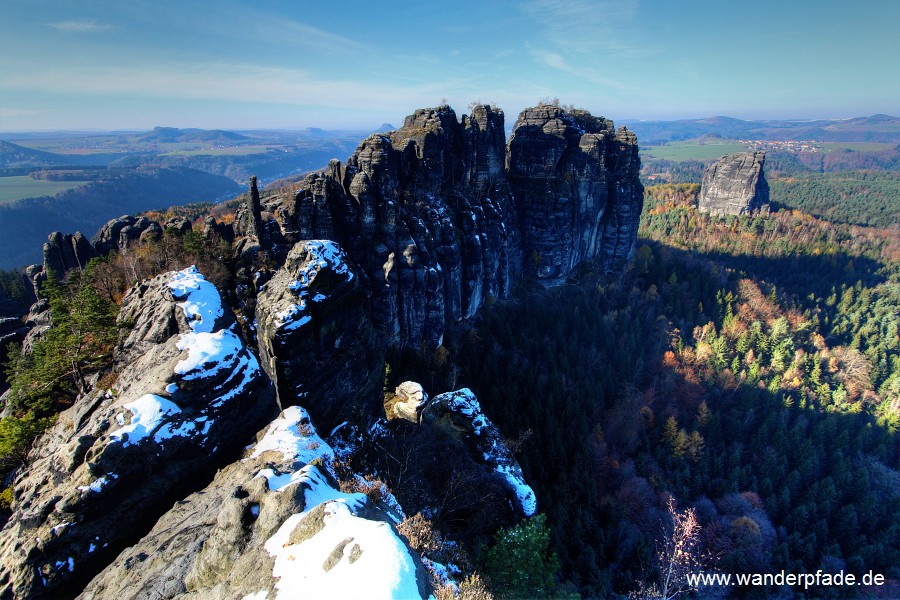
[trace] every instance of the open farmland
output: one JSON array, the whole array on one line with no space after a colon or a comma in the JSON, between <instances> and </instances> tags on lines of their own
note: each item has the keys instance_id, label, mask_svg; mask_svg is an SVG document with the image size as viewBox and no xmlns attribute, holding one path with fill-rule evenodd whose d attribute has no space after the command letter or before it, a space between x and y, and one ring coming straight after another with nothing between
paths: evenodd
<instances>
[{"instance_id":1,"label":"open farmland","mask_svg":"<svg viewBox=\"0 0 900 600\"><path fill-rule=\"evenodd\" d=\"M673 142L665 145L651 146L642 149L642 154L655 158L674 161L695 160L714 160L726 155L745 150L747 146L735 140L705 140L692 140Z\"/></svg>"},{"instance_id":2,"label":"open farmland","mask_svg":"<svg viewBox=\"0 0 900 600\"><path fill-rule=\"evenodd\" d=\"M24 198L46 196L53 196L59 192L79 187L90 182L87 181L55 181L37 180L27 176L14 176L10 177L0 177L0 204L5 204Z\"/></svg>"}]
</instances>

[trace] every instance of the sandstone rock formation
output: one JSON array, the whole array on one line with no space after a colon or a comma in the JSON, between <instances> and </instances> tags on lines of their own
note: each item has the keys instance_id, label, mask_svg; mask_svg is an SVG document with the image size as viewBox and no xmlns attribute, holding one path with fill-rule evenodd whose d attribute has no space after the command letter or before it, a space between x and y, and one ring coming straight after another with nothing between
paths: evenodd
<instances>
[{"instance_id":1,"label":"sandstone rock formation","mask_svg":"<svg viewBox=\"0 0 900 600\"><path fill-rule=\"evenodd\" d=\"M718 215L737 215L750 213L761 208L769 202L769 187L764 174L765 152L742 152L723 157L709 167L704 174L699 199L699 210Z\"/></svg>"},{"instance_id":2,"label":"sandstone rock formation","mask_svg":"<svg viewBox=\"0 0 900 600\"><path fill-rule=\"evenodd\" d=\"M429 426L434 426L442 423L456 431L466 432L470 442L481 456L484 463L502 476L507 486L513 491L518 504L517 508L526 516L533 516L537 510L537 501L533 490L525 481L521 468L504 442L498 429L483 412L477 398L469 388L464 388L436 396L426 405L422 414L422 422Z\"/></svg>"},{"instance_id":3,"label":"sandstone rock formation","mask_svg":"<svg viewBox=\"0 0 900 600\"><path fill-rule=\"evenodd\" d=\"M636 136L623 127L616 133L613 122L582 111L567 112L557 107L546 106L524 110L515 125L509 145L508 176L520 212L527 271L548 283L560 282L580 262L599 256L605 268L628 258L635 241L642 203L643 189L639 181L640 164Z\"/></svg>"},{"instance_id":4,"label":"sandstone rock formation","mask_svg":"<svg viewBox=\"0 0 900 600\"><path fill-rule=\"evenodd\" d=\"M327 430L350 418L377 414L384 373L384 362L375 332L365 312L365 287L339 246L335 242L313 240L299 243L290 251L283 267L263 287L258 299L257 314L257 335L262 365L273 381L282 408L298 404L305 406L320 426Z\"/></svg>"},{"instance_id":5,"label":"sandstone rock formation","mask_svg":"<svg viewBox=\"0 0 900 600\"><path fill-rule=\"evenodd\" d=\"M211 477L216 464L247 443L252 433L276 412L271 386L252 355L233 331L235 319L222 303L217 291L193 269L161 275L132 289L123 301L120 320L132 328L116 355L120 373L113 390L98 389L78 399L37 442L34 455L14 483L13 515L0 534L0 597L66 596L77 590L127 544L133 543L186 490Z\"/></svg>"},{"instance_id":6,"label":"sandstone rock formation","mask_svg":"<svg viewBox=\"0 0 900 600\"><path fill-rule=\"evenodd\" d=\"M185 498L164 515L145 538L126 550L87 586L79 599L116 599L124 597L209 598L273 597L425 598L430 591L421 562L392 527L399 516L360 493L341 493L328 468L335 453L317 433L304 410L297 406L288 408L258 436L258 441L244 451L243 458L221 470L209 486Z\"/></svg>"},{"instance_id":7,"label":"sandstone rock formation","mask_svg":"<svg viewBox=\"0 0 900 600\"><path fill-rule=\"evenodd\" d=\"M162 234L162 227L156 222L146 218L125 215L111 220L105 224L93 238L92 243L98 255L105 255L114 250L119 251L124 250L131 243L140 239L149 230L152 236Z\"/></svg>"},{"instance_id":8,"label":"sandstone rock formation","mask_svg":"<svg viewBox=\"0 0 900 600\"><path fill-rule=\"evenodd\" d=\"M85 236L79 232L64 235L59 232L53 232L43 247L43 272L48 273L51 269L59 278L72 269L83 270L91 259L96 257L97 253Z\"/></svg>"},{"instance_id":9,"label":"sandstone rock formation","mask_svg":"<svg viewBox=\"0 0 900 600\"><path fill-rule=\"evenodd\" d=\"M429 401L429 397L420 384L412 381L406 381L397 386L393 395L386 394L385 410L388 420L401 418L416 424L421 422L423 412Z\"/></svg>"},{"instance_id":10,"label":"sandstone rock formation","mask_svg":"<svg viewBox=\"0 0 900 600\"><path fill-rule=\"evenodd\" d=\"M489 299L507 297L518 278L528 270L550 285L563 281L578 262L598 257L607 269L628 256L634 243L642 201L636 138L623 128L616 132L611 121L595 118L582 111L567 112L554 106L525 110L518 120L507 154L503 111L480 105L459 121L450 106L415 111L393 134L374 134L363 141L345 165L333 160L324 172L308 175L294 198L277 199L262 208L272 214L276 228L261 224L272 241L291 245L305 239L334 239L362 270L373 321L387 346L417 349L438 347L448 324L470 317ZM248 216L244 227L250 236L256 226Z\"/></svg>"}]
</instances>

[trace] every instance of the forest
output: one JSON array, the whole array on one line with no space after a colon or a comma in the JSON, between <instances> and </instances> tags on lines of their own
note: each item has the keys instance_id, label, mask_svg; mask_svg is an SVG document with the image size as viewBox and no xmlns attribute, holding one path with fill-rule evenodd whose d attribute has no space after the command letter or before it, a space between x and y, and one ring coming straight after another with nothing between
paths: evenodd
<instances>
[{"instance_id":1,"label":"forest","mask_svg":"<svg viewBox=\"0 0 900 600\"><path fill-rule=\"evenodd\" d=\"M700 525L700 542L720 572L876 570L895 580L900 576L900 475L897 471L900 413L900 238L895 230L878 230L825 221L791 209L767 216L714 218L695 210L696 184L649 186L635 259L622 276L607 276L584 270L578 281L554 290L522 290L517 301L491 306L454 353L462 368L461 381L476 390L490 416L512 437L531 432L518 457L550 524L552 545L562 561L563 575L584 596L622 595L655 578L654 559L667 499L672 495L680 508L692 508ZM734 591L745 597L765 597L777 590L753 587ZM834 591L818 588L812 594L819 598Z\"/></svg>"}]
</instances>

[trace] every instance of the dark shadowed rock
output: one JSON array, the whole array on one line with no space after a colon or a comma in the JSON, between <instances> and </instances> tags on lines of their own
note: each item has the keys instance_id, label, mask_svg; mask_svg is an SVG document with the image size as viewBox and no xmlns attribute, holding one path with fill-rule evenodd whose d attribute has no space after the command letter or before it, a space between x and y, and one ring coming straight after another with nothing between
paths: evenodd
<instances>
[{"instance_id":1,"label":"dark shadowed rock","mask_svg":"<svg viewBox=\"0 0 900 600\"><path fill-rule=\"evenodd\" d=\"M13 515L0 534L0 598L69 597L126 545L135 542L174 501L209 481L216 466L232 456L276 410L271 387L254 357L234 333L234 318L222 303L217 291L193 269L162 275L134 287L124 299L119 319L132 329L115 356L119 365L115 391L98 389L78 399L37 442L35 452L14 483Z\"/></svg>"},{"instance_id":2,"label":"dark shadowed rock","mask_svg":"<svg viewBox=\"0 0 900 600\"><path fill-rule=\"evenodd\" d=\"M516 124L509 144L508 176L520 212L527 271L548 283L557 283L565 279L579 262L599 257L605 269L627 259L635 242L644 191L639 181L640 166L636 137L624 127L616 133L613 122L582 111L567 112L557 107L543 106L522 111Z\"/></svg>"},{"instance_id":3,"label":"dark shadowed rock","mask_svg":"<svg viewBox=\"0 0 900 600\"><path fill-rule=\"evenodd\" d=\"M539 107L521 113L507 152L503 111L480 105L460 120L449 106L418 110L396 131L367 137L344 165L333 160L323 172L307 175L295 197L274 200L266 206L279 230L270 239L280 238L291 244L304 239L336 239L364 273L371 316L386 346L416 349L438 347L449 324L472 317L490 299L508 297L515 282L527 269L550 285L564 280L578 262L599 257L607 269L627 258L635 241L642 200L636 138L624 128L615 133L612 122L578 111L570 114L556 107Z\"/></svg>"},{"instance_id":4,"label":"dark shadowed rock","mask_svg":"<svg viewBox=\"0 0 900 600\"><path fill-rule=\"evenodd\" d=\"M765 152L742 152L723 157L709 167L704 174L699 199L699 210L718 215L734 215L747 214L761 208L769 202L769 187L764 174Z\"/></svg>"},{"instance_id":5,"label":"dark shadowed rock","mask_svg":"<svg viewBox=\"0 0 900 600\"><path fill-rule=\"evenodd\" d=\"M469 447L473 448L480 462L501 476L505 485L515 499L513 506L525 516L533 516L537 510L537 501L533 490L525 481L521 468L504 441L499 430L482 411L479 401L469 388L462 389L437 395L426 404L421 414L421 422L428 427L442 426L446 430L452 431L463 437Z\"/></svg>"},{"instance_id":6,"label":"dark shadowed rock","mask_svg":"<svg viewBox=\"0 0 900 600\"><path fill-rule=\"evenodd\" d=\"M262 287L257 306L257 335L262 365L275 384L281 408L299 404L305 406L318 424L328 430L345 420L374 418L380 404L380 394L384 372L384 363L377 337L365 310L365 286L341 249L335 242L313 240L298 243L290 252L283 267Z\"/></svg>"},{"instance_id":7,"label":"dark shadowed rock","mask_svg":"<svg viewBox=\"0 0 900 600\"><path fill-rule=\"evenodd\" d=\"M234 232L232 224L218 223L214 217L209 216L205 218L203 232L204 236L210 239L216 237L230 244L234 241Z\"/></svg>"},{"instance_id":8,"label":"dark shadowed rock","mask_svg":"<svg viewBox=\"0 0 900 600\"><path fill-rule=\"evenodd\" d=\"M192 225L190 220L184 217L174 217L167 220L162 226L162 230L171 230L179 235L183 235L191 231L192 231Z\"/></svg>"}]
</instances>

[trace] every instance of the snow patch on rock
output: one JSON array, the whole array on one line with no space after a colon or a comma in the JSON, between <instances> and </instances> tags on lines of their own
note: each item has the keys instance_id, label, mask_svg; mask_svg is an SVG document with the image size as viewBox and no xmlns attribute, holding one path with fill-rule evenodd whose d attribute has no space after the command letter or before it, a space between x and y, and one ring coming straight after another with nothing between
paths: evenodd
<instances>
[{"instance_id":1,"label":"snow patch on rock","mask_svg":"<svg viewBox=\"0 0 900 600\"><path fill-rule=\"evenodd\" d=\"M263 438L256 445L250 458L256 458L268 451L278 451L286 461L297 462L307 464L320 457L329 465L334 456L334 451L318 434L311 422L307 411L299 406L291 406L284 410L281 415L270 424Z\"/></svg>"},{"instance_id":2,"label":"snow patch on rock","mask_svg":"<svg viewBox=\"0 0 900 600\"><path fill-rule=\"evenodd\" d=\"M153 394L147 394L134 401L124 404L123 407L131 412L131 420L129 424L122 427L111 433L111 437L115 440L120 441L124 439L123 446L136 444L154 433L160 426L165 418L180 413L181 409L175 404L169 400ZM156 441L165 440L165 436Z\"/></svg>"},{"instance_id":3,"label":"snow patch on rock","mask_svg":"<svg viewBox=\"0 0 900 600\"><path fill-rule=\"evenodd\" d=\"M325 507L324 527L308 540L292 545L289 538L294 529L309 515L309 511L290 517L266 543L265 548L276 559L272 575L280 580L276 583L277 598L318 598L333 597L337 589L346 598L419 598L414 561L406 547L387 523L367 520L356 515L348 504L340 501L328 501Z\"/></svg>"}]
</instances>

